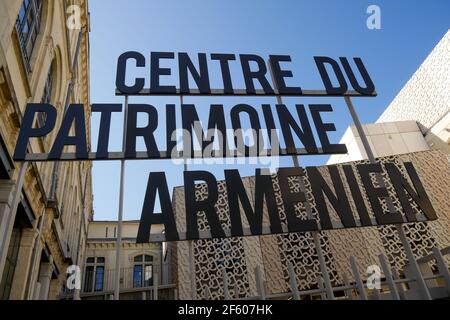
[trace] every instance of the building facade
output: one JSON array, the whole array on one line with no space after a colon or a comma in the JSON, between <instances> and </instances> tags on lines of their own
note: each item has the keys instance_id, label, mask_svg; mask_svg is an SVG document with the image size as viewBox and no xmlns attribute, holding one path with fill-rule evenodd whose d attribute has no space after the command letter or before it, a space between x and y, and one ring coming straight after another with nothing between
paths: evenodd
<instances>
[{"instance_id":1,"label":"building facade","mask_svg":"<svg viewBox=\"0 0 450 320\"><path fill-rule=\"evenodd\" d=\"M87 1L10 0L0 2L0 173L0 299L58 299L66 287L66 268L71 265L82 265L84 260L84 248L86 243L88 223L92 216L92 195L91 166L90 162L32 163L19 163L11 160L25 108L28 103L50 103L58 109L57 128L61 122L65 108L71 103L83 104L86 109L86 127L90 129L89 109L89 17ZM56 135L55 130L44 138L35 138L28 144L28 150L33 153L48 152ZM46 119L42 114L35 119L37 127L44 124ZM88 131L88 144L90 139Z\"/></svg>"},{"instance_id":2,"label":"building facade","mask_svg":"<svg viewBox=\"0 0 450 320\"><path fill-rule=\"evenodd\" d=\"M120 274L120 299L132 299L136 300L147 299L175 299L175 287L173 283L171 267L171 251L167 243L154 243L136 244L139 221L122 221L122 244L120 258L121 269ZM111 299L114 291L114 279L116 255L116 246L118 221L92 221L89 225L82 282L81 299ZM161 226L155 227L155 232L159 233L163 231ZM158 292L156 298L155 287Z\"/></svg>"}]
</instances>

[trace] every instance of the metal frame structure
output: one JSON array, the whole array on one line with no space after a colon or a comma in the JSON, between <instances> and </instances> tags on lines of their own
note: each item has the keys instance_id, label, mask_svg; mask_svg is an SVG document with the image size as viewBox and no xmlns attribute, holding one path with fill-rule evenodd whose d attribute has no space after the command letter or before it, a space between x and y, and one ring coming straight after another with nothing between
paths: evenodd
<instances>
[{"instance_id":1,"label":"metal frame structure","mask_svg":"<svg viewBox=\"0 0 450 320\"><path fill-rule=\"evenodd\" d=\"M351 97L376 97L376 91L369 95L363 95L355 91L348 91L342 95L335 95L329 94L324 90L302 90L302 94L279 94L276 87L274 93L270 94L266 93L262 90L258 90L253 94L249 94L243 89L234 90L232 94L224 93L224 90L218 89L212 89L210 94L206 94L200 93L199 89L191 89L186 93L181 93L178 88L176 93L152 94L147 88L132 96L179 96L182 105L184 96L243 96L276 97L279 104L282 104L282 96L301 97L343 97L353 120L355 126L362 140L363 145L370 162L375 162L375 158L371 149L359 118L351 101ZM118 300L120 293L120 258L122 229L124 181L125 167L125 159L121 158L121 164L119 206L118 219L118 233L116 245L116 267L114 299ZM422 298L429 300L431 298L424 279L421 274L419 266L414 257L412 249L407 239L402 226L397 224L397 231L407 254L408 261L411 263L413 272L420 289ZM325 260L320 245L317 232L313 232L315 246L320 264L320 268L324 278L325 289L321 291L329 299L334 299L334 292L337 288L333 288L327 272ZM129 94L124 94L116 89L116 96L124 96L125 100L124 119L124 124L126 124L128 108L128 104ZM191 274L193 273L194 263L192 240L189 240L189 257ZM264 290L264 286L258 282L258 289L261 299L265 297ZM123 148L122 153L117 153L115 157L119 157L125 152L126 130L124 130L123 139ZM191 285L192 299L196 298L195 281L191 281ZM291 280L291 284L294 289L295 281L295 277L293 277L293 269L290 265L289 270ZM360 292L363 292L364 287L360 278L357 277L357 285ZM297 155L292 155L294 166L298 167L299 163ZM261 270L255 270L257 278L262 282L262 277ZM385 258L380 258L385 269L387 265ZM353 270L357 272L355 261L351 261ZM299 296L298 289L293 291L294 298ZM227 284L227 276L224 272L224 283ZM187 170L187 165L184 161L184 170ZM393 279L388 271L389 279ZM361 293L363 298L365 293ZM350 288L343 288L346 290ZM321 281L318 282L322 285Z\"/></svg>"}]
</instances>

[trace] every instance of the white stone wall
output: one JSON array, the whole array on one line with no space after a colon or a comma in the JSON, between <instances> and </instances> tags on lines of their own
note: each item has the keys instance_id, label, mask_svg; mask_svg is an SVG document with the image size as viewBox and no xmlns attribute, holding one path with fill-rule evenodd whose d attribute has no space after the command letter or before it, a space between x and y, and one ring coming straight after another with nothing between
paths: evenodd
<instances>
[{"instance_id":1,"label":"white stone wall","mask_svg":"<svg viewBox=\"0 0 450 320\"><path fill-rule=\"evenodd\" d=\"M407 120L415 120L422 126L421 130L426 131L432 127L450 111L450 29L433 50L407 83L380 117L377 122L385 122Z\"/></svg>"},{"instance_id":2,"label":"white stone wall","mask_svg":"<svg viewBox=\"0 0 450 320\"><path fill-rule=\"evenodd\" d=\"M428 150L430 149L418 125L415 121L400 121L396 122L378 123L364 125L363 128L375 157L380 157L398 154L402 154ZM367 159L361 139L355 127L351 126L346 131L340 142L346 145L348 150L348 154L337 154L330 157L328 164L332 164Z\"/></svg>"}]
</instances>

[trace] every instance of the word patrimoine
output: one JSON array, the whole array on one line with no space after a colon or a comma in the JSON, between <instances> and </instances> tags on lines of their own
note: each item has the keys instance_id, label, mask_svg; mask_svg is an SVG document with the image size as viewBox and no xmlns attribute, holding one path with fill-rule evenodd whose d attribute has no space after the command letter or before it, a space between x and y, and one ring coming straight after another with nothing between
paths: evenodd
<instances>
[{"instance_id":1,"label":"word patrimoine","mask_svg":"<svg viewBox=\"0 0 450 320\"><path fill-rule=\"evenodd\" d=\"M275 155L347 153L346 145L330 143L328 133L336 130L335 124L324 121L323 114L333 112L332 106L328 104L311 104L306 107L300 103L295 105L295 114L284 104L277 104L274 109L269 103L261 105L263 120L256 109L248 104L237 104L231 108L229 117L225 117L224 106L220 104L214 104L210 106L207 126L202 125L195 104L181 104L181 123L177 123L176 105L170 104L165 105L165 124L160 123L161 114L156 107L149 104L129 104L125 129L126 143L124 157L128 159L162 159L184 157L213 157ZM88 152L85 118L85 109L83 105L71 104L67 109L48 155L40 158L33 154L32 161L57 160L116 160L117 152L109 152L109 142L112 113L122 111L122 104L91 104L91 113L100 113L100 122L97 146L97 150ZM13 159L19 161L27 160L26 155L27 146L30 139L49 135L56 128L57 109L49 104L30 104L26 108ZM157 132L159 127L164 127L166 149L162 150L158 143L161 139ZM44 113L45 123L39 127L34 127L35 119L39 113ZM140 136L145 144L145 151L137 151L136 142ZM75 154L63 154L64 146L75 146ZM138 126L138 117L146 116L149 120L145 126ZM200 147L201 153L193 149L196 141ZM241 123L248 119L248 127L243 127ZM280 141L284 141L285 147L280 147ZM309 121L308 112L311 116L313 122ZM228 130L227 123L232 125ZM180 132L182 139L176 134ZM317 136L313 133L314 126ZM279 124L277 126L275 114ZM72 126L76 131L71 131Z\"/></svg>"}]
</instances>

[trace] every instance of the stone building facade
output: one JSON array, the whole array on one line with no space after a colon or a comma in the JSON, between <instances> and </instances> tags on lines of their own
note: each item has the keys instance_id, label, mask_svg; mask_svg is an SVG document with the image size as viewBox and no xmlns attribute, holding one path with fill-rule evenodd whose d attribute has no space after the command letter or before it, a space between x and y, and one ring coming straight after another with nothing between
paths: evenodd
<instances>
[{"instance_id":1,"label":"stone building facade","mask_svg":"<svg viewBox=\"0 0 450 320\"><path fill-rule=\"evenodd\" d=\"M74 264L83 265L88 223L92 216L91 162L33 163L19 163L11 160L26 104L32 102L50 103L58 109L57 128L61 122L63 112L70 103L83 104L89 110L89 18L87 0L56 1L44 0L11 0L0 2L0 210L0 299L58 299L65 286L67 266ZM55 130L46 137L32 139L28 146L29 153L48 152L56 134ZM45 123L45 117L38 115L35 126ZM85 112L86 127L90 128L89 112ZM88 144L90 139L88 131Z\"/></svg>"},{"instance_id":2,"label":"stone building facade","mask_svg":"<svg viewBox=\"0 0 450 320\"><path fill-rule=\"evenodd\" d=\"M122 245L120 259L121 263L120 284L120 299L155 299L153 287L158 287L158 299L175 299L175 293L172 276L171 265L171 252L167 243L154 243L136 244L139 221L131 220L122 222ZM110 299L113 294L115 285L114 278L116 255L117 221L92 221L89 225L82 282L81 299ZM161 225L154 227L154 232L159 233L163 231Z\"/></svg>"}]
</instances>

